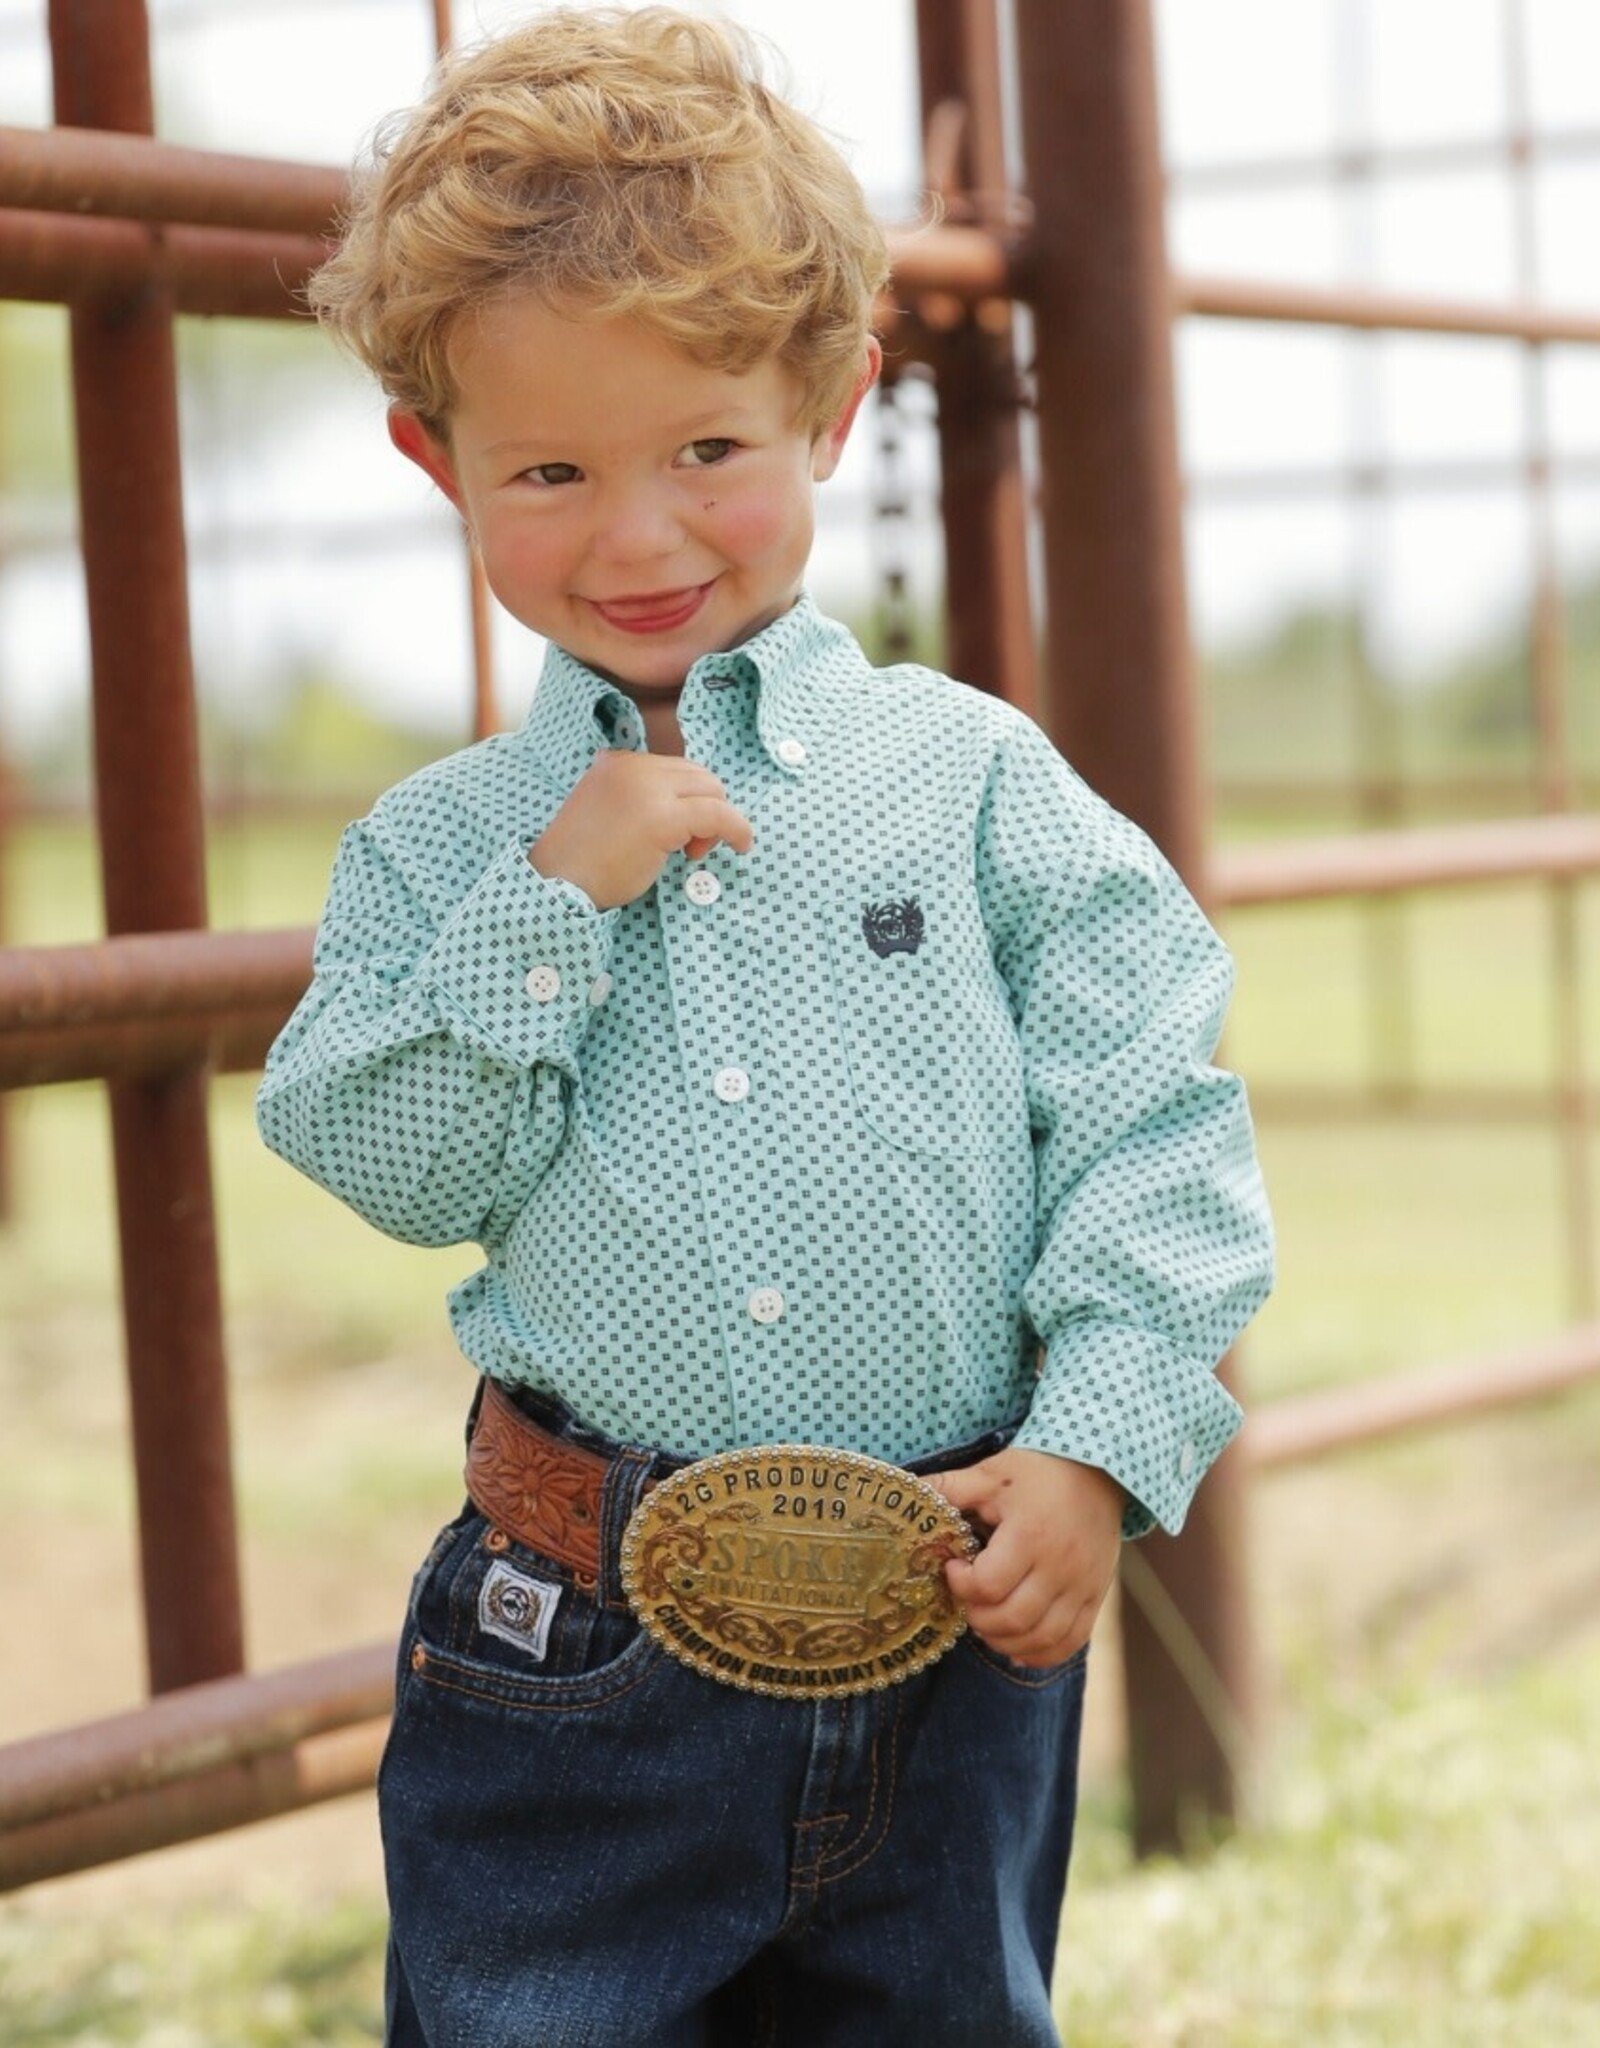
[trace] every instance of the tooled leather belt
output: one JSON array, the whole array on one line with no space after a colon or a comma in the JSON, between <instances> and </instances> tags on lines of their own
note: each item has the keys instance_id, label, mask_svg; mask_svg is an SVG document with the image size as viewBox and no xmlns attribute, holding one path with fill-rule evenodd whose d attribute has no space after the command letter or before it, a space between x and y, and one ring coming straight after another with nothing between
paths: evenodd
<instances>
[{"instance_id":1,"label":"tooled leather belt","mask_svg":"<svg viewBox=\"0 0 1600 2048\"><path fill-rule=\"evenodd\" d=\"M621 1595L659 1645L694 1670L742 1690L793 1698L840 1697L901 1682L940 1658L966 1625L945 1578L945 1562L977 1549L974 1532L932 1483L886 1461L829 1446L786 1443L715 1454L680 1467L667 1486L646 1479L621 1541ZM541 1427L486 1375L463 1474L470 1500L497 1530L573 1571L582 1585L599 1587L604 1486L613 1461Z\"/></svg>"},{"instance_id":2,"label":"tooled leather belt","mask_svg":"<svg viewBox=\"0 0 1600 2048\"><path fill-rule=\"evenodd\" d=\"M602 1487L611 1462L603 1455L550 1433L521 1411L495 1381L485 1377L481 1402L468 1448L464 1477L469 1497L482 1514L517 1541L570 1568L591 1584L599 1578Z\"/></svg>"}]
</instances>

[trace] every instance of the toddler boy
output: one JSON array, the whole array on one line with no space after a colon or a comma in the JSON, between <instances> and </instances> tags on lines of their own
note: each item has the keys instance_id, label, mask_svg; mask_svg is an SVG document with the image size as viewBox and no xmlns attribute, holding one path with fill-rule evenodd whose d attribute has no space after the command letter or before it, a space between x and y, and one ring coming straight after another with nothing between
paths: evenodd
<instances>
[{"instance_id":1,"label":"toddler boy","mask_svg":"<svg viewBox=\"0 0 1600 2048\"><path fill-rule=\"evenodd\" d=\"M400 1643L396 1712L377 1788L391 1907L387 2039L442 2048L721 2042L1023 2044L1055 2041L1048 1989L1070 1848L1088 1639L1125 1538L1182 1525L1194 1489L1241 1419L1213 1368L1271 1287L1272 1240L1242 1083L1210 1065L1233 977L1227 952L1153 844L1085 786L1026 715L923 667L876 669L805 591L815 484L831 475L882 356L869 325L885 250L854 177L812 126L760 83L752 47L733 28L659 9L556 11L446 64L428 101L387 128L312 302L382 381L392 437L461 511L501 604L550 645L528 718L391 788L341 839L308 990L271 1052L257 1105L264 1141L387 1233L418 1244L480 1243L486 1263L448 1297L454 1333L480 1375L469 1421L468 1497L415 1576ZM622 1535L648 1493L691 1459L772 1443L838 1446L927 1475L989 1540L943 1569L969 1625L946 1655L890 1685L797 1699L719 1682L667 1652L628 1604Z\"/></svg>"}]
</instances>

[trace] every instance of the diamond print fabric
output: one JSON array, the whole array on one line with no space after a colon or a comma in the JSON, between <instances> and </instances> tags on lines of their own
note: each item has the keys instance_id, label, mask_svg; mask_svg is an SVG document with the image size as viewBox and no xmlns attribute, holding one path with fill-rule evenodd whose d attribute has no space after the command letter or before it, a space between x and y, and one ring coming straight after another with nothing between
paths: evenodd
<instances>
[{"instance_id":1,"label":"diamond print fabric","mask_svg":"<svg viewBox=\"0 0 1600 2048\"><path fill-rule=\"evenodd\" d=\"M694 1456L775 1438L826 1441L905 1462L1025 1415L1017 1442L1106 1467L1131 1493L1123 1533L1181 1527L1196 1485L1242 1419L1214 1366L1272 1287L1273 1241L1242 1081L1210 1064L1233 980L1229 954L1153 843L1088 789L1033 722L1009 706L923 667L872 668L849 633L806 598L739 650L697 662L679 700L687 754L713 768L757 832L751 854L671 855L651 891L602 914L577 886L538 875L526 855L602 745L645 747L640 712L626 693L552 646L524 726L457 752L395 786L343 834L317 939L314 980L271 1051L256 1102L264 1142L388 1234L416 1243L480 1242L486 1262L447 1298L456 1339L483 1372L550 1390L598 1430Z\"/></svg>"}]
</instances>

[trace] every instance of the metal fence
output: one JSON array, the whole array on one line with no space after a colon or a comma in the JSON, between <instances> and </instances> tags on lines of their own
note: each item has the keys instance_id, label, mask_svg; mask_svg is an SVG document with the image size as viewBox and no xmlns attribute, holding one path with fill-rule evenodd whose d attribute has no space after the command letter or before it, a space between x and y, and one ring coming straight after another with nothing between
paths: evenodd
<instances>
[{"instance_id":1,"label":"metal fence","mask_svg":"<svg viewBox=\"0 0 1600 2048\"><path fill-rule=\"evenodd\" d=\"M220 1291L206 1139L207 1076L256 1066L310 977L310 932L208 932L172 342L175 315L290 316L292 291L326 255L345 181L336 170L177 148L154 140L143 0L51 0L56 128L0 131L0 294L68 305L91 643L97 824L108 937L98 944L0 950L0 1088L98 1077L110 1090L151 1703L0 1750L0 1883L13 1886L308 1804L370 1784L392 1694L389 1642L267 1674L244 1674ZM1600 869L1600 820L1576 812L1566 747L1554 558L1542 549L1535 640L1540 742L1539 816L1404 831L1364 784L1373 831L1207 858L1197 770L1172 373L1173 320L1205 317L1510 337L1527 347L1600 340L1600 321L1535 305L1469 306L1171 274L1150 23L1143 0L1013 0L1009 88L995 0L917 0L928 185L945 196L945 225L891 240L896 274L883 313L902 362L935 379L942 472L950 669L1034 712L1091 782L1152 834L1206 902L1220 910L1339 894L1371 900L1515 875L1548 883L1559 946L1561 1114L1574 1259L1592 1255L1592 1106L1583 1070L1572 887ZM1600 1325L1579 1320L1561 1341L1419 1378L1269 1404L1207 1479L1181 1540L1155 1534L1124 1554L1123 1648L1137 1846L1173 1846L1186 1809L1230 1813L1254 1708L1240 1533L1246 1471L1534 1395L1600 1372ZM478 731L494 722L481 578L475 568ZM1004 112L1015 91L1027 198L1009 189ZM1535 440L1525 467L1536 492L1550 465ZM1042 502L1031 503L1029 441L1036 441ZM1353 177L1379 167L1371 151L1337 167ZM1047 652L1037 660L1034 610L1042 597Z\"/></svg>"}]
</instances>

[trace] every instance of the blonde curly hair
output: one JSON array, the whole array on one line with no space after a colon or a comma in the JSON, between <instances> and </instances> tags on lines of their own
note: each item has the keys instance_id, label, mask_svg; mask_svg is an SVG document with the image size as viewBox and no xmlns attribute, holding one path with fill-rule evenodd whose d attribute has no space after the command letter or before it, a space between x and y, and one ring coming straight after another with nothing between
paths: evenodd
<instances>
[{"instance_id":1,"label":"blonde curly hair","mask_svg":"<svg viewBox=\"0 0 1600 2048\"><path fill-rule=\"evenodd\" d=\"M338 251L309 279L305 296L318 319L371 369L390 398L413 412L444 442L456 396L448 351L459 315L504 293L531 289L572 317L633 316L711 365L739 374L774 353L803 385L805 427L815 435L844 409L862 367L875 297L889 276L884 239L853 173L818 128L761 83L759 49L745 30L660 7L561 8L441 62L427 98L380 121L354 173Z\"/></svg>"}]
</instances>

